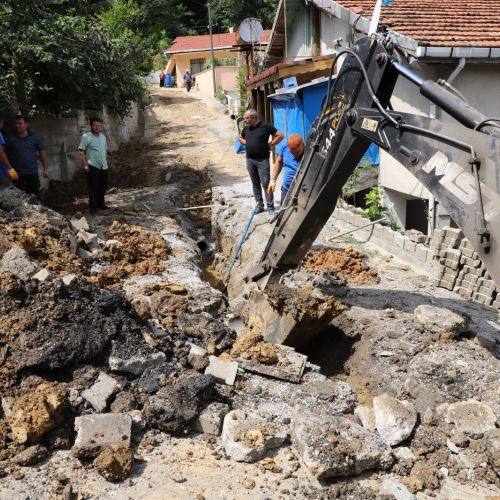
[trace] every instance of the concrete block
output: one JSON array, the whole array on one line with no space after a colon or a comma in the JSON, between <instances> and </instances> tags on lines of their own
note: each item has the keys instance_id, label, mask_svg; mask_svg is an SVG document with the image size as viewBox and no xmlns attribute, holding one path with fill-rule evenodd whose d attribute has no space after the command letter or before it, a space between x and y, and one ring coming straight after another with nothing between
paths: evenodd
<instances>
[{"instance_id":1,"label":"concrete block","mask_svg":"<svg viewBox=\"0 0 500 500\"><path fill-rule=\"evenodd\" d=\"M355 226L356 224L356 214L352 213L353 212L348 212L346 216L346 222L351 225Z\"/></svg>"},{"instance_id":2,"label":"concrete block","mask_svg":"<svg viewBox=\"0 0 500 500\"><path fill-rule=\"evenodd\" d=\"M473 292L472 299L477 302L481 303L485 305L491 305L493 302L492 296L488 296L477 292Z\"/></svg>"},{"instance_id":3,"label":"concrete block","mask_svg":"<svg viewBox=\"0 0 500 500\"><path fill-rule=\"evenodd\" d=\"M370 222L369 219L367 219L361 216L362 215L355 214L354 221L356 226L359 227L364 225Z\"/></svg>"},{"instance_id":4,"label":"concrete block","mask_svg":"<svg viewBox=\"0 0 500 500\"><path fill-rule=\"evenodd\" d=\"M194 425L194 429L200 432L217 436L221 435L222 425L224 418L230 410L229 405L216 402L207 406L199 416Z\"/></svg>"},{"instance_id":5,"label":"concrete block","mask_svg":"<svg viewBox=\"0 0 500 500\"><path fill-rule=\"evenodd\" d=\"M12 409L15 401L15 397L3 397L1 400L1 405L3 413L4 418L8 418L12 413Z\"/></svg>"},{"instance_id":6,"label":"concrete block","mask_svg":"<svg viewBox=\"0 0 500 500\"><path fill-rule=\"evenodd\" d=\"M77 276L74 274L71 274L64 276L62 279L63 284L68 287L69 287L76 283L77 279Z\"/></svg>"},{"instance_id":7,"label":"concrete block","mask_svg":"<svg viewBox=\"0 0 500 500\"><path fill-rule=\"evenodd\" d=\"M454 270L458 270L460 266L460 262L446 258L446 259L441 258L440 261L441 264L446 267Z\"/></svg>"},{"instance_id":8,"label":"concrete block","mask_svg":"<svg viewBox=\"0 0 500 500\"><path fill-rule=\"evenodd\" d=\"M83 229L80 229L76 235L76 236L79 241L84 243L89 246L95 246L97 243L97 234L91 233Z\"/></svg>"},{"instance_id":9,"label":"concrete block","mask_svg":"<svg viewBox=\"0 0 500 500\"><path fill-rule=\"evenodd\" d=\"M449 281L445 279L439 279L436 281L436 285L439 287L441 287L449 290L452 291L454 287L455 283L454 281Z\"/></svg>"},{"instance_id":10,"label":"concrete block","mask_svg":"<svg viewBox=\"0 0 500 500\"><path fill-rule=\"evenodd\" d=\"M386 226L384 226L383 229L384 233L383 234L383 239L386 243L391 244L394 242L394 234L396 234L397 233L390 228Z\"/></svg>"},{"instance_id":11,"label":"concrete block","mask_svg":"<svg viewBox=\"0 0 500 500\"><path fill-rule=\"evenodd\" d=\"M160 351L152 351L149 353L140 355L132 356L126 359L118 356L111 355L108 360L110 371L130 373L134 375L139 375L148 369L161 366L166 360L166 355Z\"/></svg>"},{"instance_id":12,"label":"concrete block","mask_svg":"<svg viewBox=\"0 0 500 500\"><path fill-rule=\"evenodd\" d=\"M213 375L218 382L223 383L227 385L234 385L237 373L238 367L238 362L225 362L214 356L209 356L209 364L205 371L205 375Z\"/></svg>"},{"instance_id":13,"label":"concrete block","mask_svg":"<svg viewBox=\"0 0 500 500\"><path fill-rule=\"evenodd\" d=\"M411 253L415 253L416 251L416 243L407 237L405 237L404 241L404 245L403 247L404 251Z\"/></svg>"},{"instance_id":14,"label":"concrete block","mask_svg":"<svg viewBox=\"0 0 500 500\"><path fill-rule=\"evenodd\" d=\"M427 238L428 237L421 232L413 229L411 230L406 230L405 234L411 241L417 244L424 244Z\"/></svg>"},{"instance_id":15,"label":"concrete block","mask_svg":"<svg viewBox=\"0 0 500 500\"><path fill-rule=\"evenodd\" d=\"M109 413L107 414L98 414L76 417L75 422L75 430L77 433L74 448L89 450L116 444L121 444L125 446L130 446L130 442L132 426L132 420L130 415L121 413Z\"/></svg>"},{"instance_id":16,"label":"concrete block","mask_svg":"<svg viewBox=\"0 0 500 500\"><path fill-rule=\"evenodd\" d=\"M485 270L481 267L476 268L469 266L464 266L463 270L465 271L463 272L469 275L473 275L479 277L483 275L484 271Z\"/></svg>"},{"instance_id":17,"label":"concrete block","mask_svg":"<svg viewBox=\"0 0 500 500\"><path fill-rule=\"evenodd\" d=\"M191 364L195 356L200 356L202 357L207 355L207 351L204 349L194 344L190 344L190 350L188 354L188 362Z\"/></svg>"},{"instance_id":18,"label":"concrete block","mask_svg":"<svg viewBox=\"0 0 500 500\"><path fill-rule=\"evenodd\" d=\"M415 250L415 255L418 260L422 262L427 262L429 250L425 245L421 244L417 244Z\"/></svg>"},{"instance_id":19,"label":"concrete block","mask_svg":"<svg viewBox=\"0 0 500 500\"><path fill-rule=\"evenodd\" d=\"M275 364L271 365L264 364L248 359L238 358L239 364L244 370L257 373L279 379L296 383L300 383L307 361L307 356L297 352L293 348L276 344L273 346L278 360Z\"/></svg>"},{"instance_id":20,"label":"concrete block","mask_svg":"<svg viewBox=\"0 0 500 500\"><path fill-rule=\"evenodd\" d=\"M88 232L90 228L88 223L85 217L80 218L82 219L72 219L70 220L70 224L73 230L77 233L82 229Z\"/></svg>"},{"instance_id":21,"label":"concrete block","mask_svg":"<svg viewBox=\"0 0 500 500\"><path fill-rule=\"evenodd\" d=\"M500 297L499 299L497 295L497 298L492 304L493 307L500 310Z\"/></svg>"},{"instance_id":22,"label":"concrete block","mask_svg":"<svg viewBox=\"0 0 500 500\"><path fill-rule=\"evenodd\" d=\"M41 282L45 282L49 280L52 276L51 272L48 269L44 268L34 275L33 278Z\"/></svg>"},{"instance_id":23,"label":"concrete block","mask_svg":"<svg viewBox=\"0 0 500 500\"><path fill-rule=\"evenodd\" d=\"M113 378L108 375L104 372L100 372L96 382L87 390L83 391L82 396L85 400L91 404L96 411L103 412L107 407L112 397L119 389L119 383Z\"/></svg>"},{"instance_id":24,"label":"concrete block","mask_svg":"<svg viewBox=\"0 0 500 500\"><path fill-rule=\"evenodd\" d=\"M404 243L406 238L401 234L397 232L395 232L394 235L394 242L395 246L401 249L405 248L404 247Z\"/></svg>"},{"instance_id":25,"label":"concrete block","mask_svg":"<svg viewBox=\"0 0 500 500\"><path fill-rule=\"evenodd\" d=\"M11 274L23 280L28 280L40 270L40 267L35 263L31 261L26 251L17 245L14 245L5 253L0 261L0 271Z\"/></svg>"}]
</instances>

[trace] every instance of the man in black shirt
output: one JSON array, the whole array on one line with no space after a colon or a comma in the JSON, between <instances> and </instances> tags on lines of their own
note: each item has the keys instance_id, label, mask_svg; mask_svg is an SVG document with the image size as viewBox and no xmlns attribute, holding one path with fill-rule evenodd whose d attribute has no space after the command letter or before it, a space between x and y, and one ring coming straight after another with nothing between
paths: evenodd
<instances>
[{"instance_id":1,"label":"man in black shirt","mask_svg":"<svg viewBox=\"0 0 500 500\"><path fill-rule=\"evenodd\" d=\"M257 204L257 209L256 213L260 213L264 211L264 206L262 192L262 188L266 196L266 201L268 212L274 211L274 200L273 193L267 190L270 179L270 171L269 154L274 148L283 138L283 134L277 130L274 126L260 120L256 109L248 109L244 115L244 120L246 125L241 132L240 141L246 148L246 158L247 168L252 182L254 197ZM270 135L273 139L269 142Z\"/></svg>"}]
</instances>

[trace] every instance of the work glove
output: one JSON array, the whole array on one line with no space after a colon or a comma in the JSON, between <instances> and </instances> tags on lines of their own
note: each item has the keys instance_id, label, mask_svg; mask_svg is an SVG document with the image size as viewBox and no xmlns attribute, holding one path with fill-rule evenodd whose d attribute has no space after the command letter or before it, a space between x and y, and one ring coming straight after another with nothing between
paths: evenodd
<instances>
[{"instance_id":1,"label":"work glove","mask_svg":"<svg viewBox=\"0 0 500 500\"><path fill-rule=\"evenodd\" d=\"M10 178L12 181L16 181L18 180L18 176L17 172L13 169L9 169L8 172L8 174Z\"/></svg>"},{"instance_id":2,"label":"work glove","mask_svg":"<svg viewBox=\"0 0 500 500\"><path fill-rule=\"evenodd\" d=\"M275 188L276 182L272 180L271 180L268 186L268 191L269 193L273 193L275 192Z\"/></svg>"}]
</instances>

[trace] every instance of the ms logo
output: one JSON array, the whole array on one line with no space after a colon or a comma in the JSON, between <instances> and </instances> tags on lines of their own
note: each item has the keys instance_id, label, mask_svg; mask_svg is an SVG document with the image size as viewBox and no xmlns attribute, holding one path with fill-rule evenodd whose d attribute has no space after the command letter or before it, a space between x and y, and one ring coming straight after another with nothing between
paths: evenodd
<instances>
[{"instance_id":1,"label":"ms logo","mask_svg":"<svg viewBox=\"0 0 500 500\"><path fill-rule=\"evenodd\" d=\"M477 195L474 177L471 173L465 171L463 167L454 162L449 162L447 157L441 152L436 152L423 167L423 171L430 174L433 172L436 177L441 177L439 183L452 194L467 205L471 205L477 202Z\"/></svg>"}]
</instances>

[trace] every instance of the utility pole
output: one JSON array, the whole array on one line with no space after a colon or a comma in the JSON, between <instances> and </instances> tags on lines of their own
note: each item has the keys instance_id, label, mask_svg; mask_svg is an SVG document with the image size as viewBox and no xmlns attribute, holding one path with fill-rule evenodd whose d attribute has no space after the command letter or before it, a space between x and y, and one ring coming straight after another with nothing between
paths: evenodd
<instances>
[{"instance_id":1,"label":"utility pole","mask_svg":"<svg viewBox=\"0 0 500 500\"><path fill-rule=\"evenodd\" d=\"M211 2L207 1L208 17L209 27L210 39L211 61L212 70L213 88L213 94L215 97L216 91L215 59L213 44L213 34L212 27L211 12L210 3Z\"/></svg>"}]
</instances>

